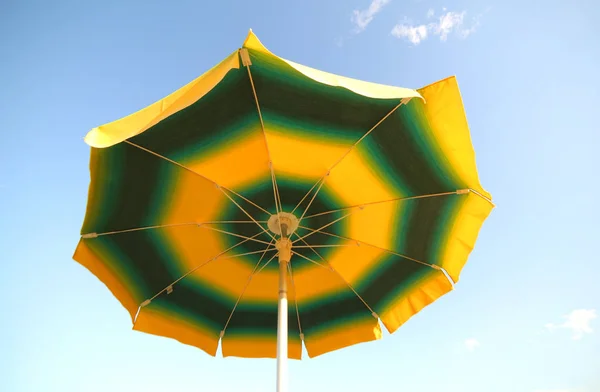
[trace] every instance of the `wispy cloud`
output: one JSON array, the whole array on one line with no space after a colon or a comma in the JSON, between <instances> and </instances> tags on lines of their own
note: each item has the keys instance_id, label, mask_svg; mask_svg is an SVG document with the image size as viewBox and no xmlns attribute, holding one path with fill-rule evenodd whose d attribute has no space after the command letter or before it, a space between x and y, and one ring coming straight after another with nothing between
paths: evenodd
<instances>
[{"instance_id":1,"label":"wispy cloud","mask_svg":"<svg viewBox=\"0 0 600 392\"><path fill-rule=\"evenodd\" d=\"M400 38L405 38L414 45L418 45L422 41L426 39L428 35L428 26L424 25L419 25L415 26L408 24L398 24L394 26L391 32L395 37Z\"/></svg>"},{"instance_id":2,"label":"wispy cloud","mask_svg":"<svg viewBox=\"0 0 600 392\"><path fill-rule=\"evenodd\" d=\"M481 15L474 18L468 24L465 18L468 12L464 11L458 12L452 11L448 11L444 8L441 15L436 16L435 9L430 9L427 11L426 18L434 21L426 23L414 24L411 21L407 20L394 26L391 33L395 37L406 40L416 46L432 35L438 36L442 42L446 41L451 33L456 33L459 37L464 39L476 31L480 24Z\"/></svg>"},{"instance_id":3,"label":"wispy cloud","mask_svg":"<svg viewBox=\"0 0 600 392\"><path fill-rule=\"evenodd\" d=\"M591 325L591 321L597 318L597 314L595 309L577 309L562 318L566 320L561 324L550 323L546 324L546 328L551 331L558 329L570 329L572 332L572 339L577 340L581 339L585 333L589 334L593 332Z\"/></svg>"},{"instance_id":4,"label":"wispy cloud","mask_svg":"<svg viewBox=\"0 0 600 392\"><path fill-rule=\"evenodd\" d=\"M477 339L473 338L468 338L470 339L466 339L464 343L467 349L472 352L480 346L480 343Z\"/></svg>"},{"instance_id":5,"label":"wispy cloud","mask_svg":"<svg viewBox=\"0 0 600 392\"><path fill-rule=\"evenodd\" d=\"M351 20L355 27L355 31L358 33L364 31L372 21L376 15L382 10L384 6L388 4L391 0L372 0L368 8L361 10L354 10Z\"/></svg>"}]
</instances>

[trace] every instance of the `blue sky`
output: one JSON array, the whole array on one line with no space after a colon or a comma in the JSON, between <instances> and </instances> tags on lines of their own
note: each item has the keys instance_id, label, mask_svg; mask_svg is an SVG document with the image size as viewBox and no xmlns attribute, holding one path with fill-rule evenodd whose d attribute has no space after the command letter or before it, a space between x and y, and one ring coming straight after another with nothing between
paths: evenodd
<instances>
[{"instance_id":1,"label":"blue sky","mask_svg":"<svg viewBox=\"0 0 600 392\"><path fill-rule=\"evenodd\" d=\"M267 2L129 1L5 1L0 2L0 233L1 260L0 389L4 391L163 391L167 390L260 391L275 390L275 361L214 358L173 341L131 331L128 314L95 277L71 259L84 214L88 182L88 148L82 140L88 130L144 107L195 78L240 46L250 27L274 53L300 63L339 74L382 83L416 88L453 74L458 76L471 128L481 179L498 206L487 220L457 289L414 317L393 336L290 365L291 391L380 390L470 392L598 392L600 383L600 291L597 247L600 216L597 206L600 134L597 119L600 84L599 4L593 0L559 1L479 1L379 0Z\"/></svg>"}]
</instances>

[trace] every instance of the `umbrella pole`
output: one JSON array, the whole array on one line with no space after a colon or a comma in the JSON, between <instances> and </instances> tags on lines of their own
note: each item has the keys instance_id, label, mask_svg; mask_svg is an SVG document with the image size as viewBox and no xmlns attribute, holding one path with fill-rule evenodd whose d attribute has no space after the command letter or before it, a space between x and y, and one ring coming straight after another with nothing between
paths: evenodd
<instances>
[{"instance_id":1,"label":"umbrella pole","mask_svg":"<svg viewBox=\"0 0 600 392\"><path fill-rule=\"evenodd\" d=\"M287 268L291 258L291 242L287 237L283 237L276 243L279 250L279 286L278 309L277 340L277 392L285 392L287 389L287 371L288 349L288 312L287 289Z\"/></svg>"}]
</instances>

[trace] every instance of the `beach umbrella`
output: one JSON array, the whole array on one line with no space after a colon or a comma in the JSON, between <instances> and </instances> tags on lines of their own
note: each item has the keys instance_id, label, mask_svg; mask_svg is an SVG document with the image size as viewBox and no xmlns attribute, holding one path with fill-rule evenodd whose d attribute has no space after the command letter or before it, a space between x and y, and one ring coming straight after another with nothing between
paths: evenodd
<instances>
[{"instance_id":1,"label":"beach umbrella","mask_svg":"<svg viewBox=\"0 0 600 392\"><path fill-rule=\"evenodd\" d=\"M382 325L392 334L407 320L453 288L476 241L480 228L493 207L490 194L480 185L467 122L456 78L451 77L416 90L369 83L316 70L273 55L251 31L242 46L213 68L170 95L126 117L91 130L84 140L91 146L89 191L86 213L74 259L102 281L131 316L134 330L175 339L216 356L220 343L223 356L277 358L277 391L285 390L287 358L300 359L303 345L310 357L382 337Z\"/></svg>"}]
</instances>

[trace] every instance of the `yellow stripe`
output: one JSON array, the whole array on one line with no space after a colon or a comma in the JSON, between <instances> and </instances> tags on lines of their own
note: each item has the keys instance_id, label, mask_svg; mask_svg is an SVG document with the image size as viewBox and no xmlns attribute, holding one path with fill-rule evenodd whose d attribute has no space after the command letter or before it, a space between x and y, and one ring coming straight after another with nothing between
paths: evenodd
<instances>
[{"instance_id":1,"label":"yellow stripe","mask_svg":"<svg viewBox=\"0 0 600 392\"><path fill-rule=\"evenodd\" d=\"M327 296L339 294L350 290L346 284L337 274L330 270L326 262L324 262L315 254L309 257L314 261L326 267L324 268L316 265L306 266L300 269L293 270L296 289L296 294L299 304L306 303L306 304L321 300ZM293 269L294 263L294 258L300 258L294 254L291 261ZM309 263L302 259L302 263Z\"/></svg>"},{"instance_id":2,"label":"yellow stripe","mask_svg":"<svg viewBox=\"0 0 600 392\"><path fill-rule=\"evenodd\" d=\"M459 280L460 273L466 262L474 246L483 223L493 209L493 205L486 200L475 194L469 193L457 214L455 221L448 235L442 256L443 263L442 266L448 273L455 283Z\"/></svg>"},{"instance_id":3,"label":"yellow stripe","mask_svg":"<svg viewBox=\"0 0 600 392\"><path fill-rule=\"evenodd\" d=\"M426 101L425 110L427 114L427 118L434 131L434 137L453 168L464 182L471 188L477 191L491 200L491 195L483 189L480 183L476 167L475 154L472 144L468 125L459 88L455 77L451 77L422 88L418 90Z\"/></svg>"},{"instance_id":4,"label":"yellow stripe","mask_svg":"<svg viewBox=\"0 0 600 392\"><path fill-rule=\"evenodd\" d=\"M221 346L223 355L225 357L231 356L247 358L276 358L276 347L277 343L275 335L271 337L252 335L247 337L229 336L227 334L223 337ZM302 351L302 345L300 340L288 337L288 358L297 360L301 359ZM294 319L288 319L289 323L297 321Z\"/></svg>"},{"instance_id":5,"label":"yellow stripe","mask_svg":"<svg viewBox=\"0 0 600 392\"><path fill-rule=\"evenodd\" d=\"M383 251L373 247L363 245L361 246L347 246L336 248L336 250L329 259L331 265L344 279L348 283L355 287L367 276L376 269L381 257L387 254ZM352 263L347 261L352 259ZM352 244L350 241L348 245Z\"/></svg>"},{"instance_id":6,"label":"yellow stripe","mask_svg":"<svg viewBox=\"0 0 600 392\"><path fill-rule=\"evenodd\" d=\"M404 229L398 226L397 217L401 216L400 209L402 205L398 202L385 202L387 203L374 204L365 206L363 210L355 208L345 213L352 212L352 214L346 218L348 226L350 238L376 246L385 249L393 249L398 245L393 243L394 239L393 235L399 230Z\"/></svg>"},{"instance_id":7,"label":"yellow stripe","mask_svg":"<svg viewBox=\"0 0 600 392\"><path fill-rule=\"evenodd\" d=\"M212 147L214 152L200 155L200 159L194 160L185 159L181 162L194 171L214 181L220 185L232 189L238 189L247 185L251 185L258 180L264 178L270 178L269 161L263 133L257 119L257 124L246 131L243 136L230 139L221 145Z\"/></svg>"},{"instance_id":8,"label":"yellow stripe","mask_svg":"<svg viewBox=\"0 0 600 392\"><path fill-rule=\"evenodd\" d=\"M268 130L266 131L269 148L274 167L277 173L291 177L316 180L322 177L338 158L344 154L351 145L338 142L328 142L325 140L315 140L302 136L293 129L284 129L268 125Z\"/></svg>"},{"instance_id":9,"label":"yellow stripe","mask_svg":"<svg viewBox=\"0 0 600 392\"><path fill-rule=\"evenodd\" d=\"M210 355L215 356L217 350L219 338L218 332L211 331L202 327L185 320L176 313L163 310L152 309L153 305L152 304L141 309L133 328L134 330L160 336L172 338L182 343L196 347L201 349Z\"/></svg>"},{"instance_id":10,"label":"yellow stripe","mask_svg":"<svg viewBox=\"0 0 600 392\"><path fill-rule=\"evenodd\" d=\"M169 245L168 254L172 255L173 260L181 275L208 261L226 249L227 247L222 238L224 234L205 228L199 227L195 225L171 227L161 229L161 234ZM231 254L235 254L236 249L231 251ZM240 237L239 241L244 240Z\"/></svg>"},{"instance_id":11,"label":"yellow stripe","mask_svg":"<svg viewBox=\"0 0 600 392\"><path fill-rule=\"evenodd\" d=\"M375 172L371 169L372 165L367 161L357 149L354 149L336 166L332 169L330 174L326 181L326 186L330 193L338 198L340 205L350 206L377 201L387 200L403 196L394 193L390 186L386 184L384 180L378 177Z\"/></svg>"},{"instance_id":12,"label":"yellow stripe","mask_svg":"<svg viewBox=\"0 0 600 392\"><path fill-rule=\"evenodd\" d=\"M343 324L336 328L329 328L317 334L312 334L309 336L305 336L305 344L308 355L312 358L323 354L359 343L381 339L382 333L378 320L372 317L359 321L355 321L350 324Z\"/></svg>"},{"instance_id":13,"label":"yellow stripe","mask_svg":"<svg viewBox=\"0 0 600 392\"><path fill-rule=\"evenodd\" d=\"M220 212L224 206L229 206L230 201L227 198L212 182L186 170L181 170L179 175L173 179L173 183L168 185L170 188L168 192L169 196L168 202L160 206L165 209L164 219L160 222L177 223L207 222L218 220Z\"/></svg>"},{"instance_id":14,"label":"yellow stripe","mask_svg":"<svg viewBox=\"0 0 600 392\"><path fill-rule=\"evenodd\" d=\"M132 293L126 288L133 286L123 281L126 277L120 277L113 271L101 260L106 257L98 256L87 244L85 239L80 241L72 258L86 268L102 282L129 313L132 320L134 319L141 301L136 299Z\"/></svg>"},{"instance_id":15,"label":"yellow stripe","mask_svg":"<svg viewBox=\"0 0 600 392\"><path fill-rule=\"evenodd\" d=\"M452 290L452 285L441 271L432 270L432 273L415 284L413 288L396 299L380 316L382 322L390 333L395 332L399 327L424 308L446 293Z\"/></svg>"},{"instance_id":16,"label":"yellow stripe","mask_svg":"<svg viewBox=\"0 0 600 392\"><path fill-rule=\"evenodd\" d=\"M210 91L221 81L230 70L239 68L239 60L238 51L235 51L219 64L191 82L164 98L132 114L110 123L92 129L84 139L91 147L101 148L109 147L143 132L167 117L191 105Z\"/></svg>"},{"instance_id":17,"label":"yellow stripe","mask_svg":"<svg viewBox=\"0 0 600 392\"><path fill-rule=\"evenodd\" d=\"M203 266L185 278L210 289L228 298L232 303L236 301L253 270L261 254L256 254L249 256L233 257L246 252L242 246L235 247L214 260L211 260L231 246L223 240L228 235L213 230L208 227L219 228L219 225L208 225L200 227L190 225L162 229L164 237L167 242L180 277L201 265ZM278 289L278 273L266 268L255 276L244 294L244 299L259 303L277 301ZM262 264L271 258L276 252L270 251L264 256ZM234 245L245 240L243 238L232 237ZM256 233L260 231L257 225ZM278 263L274 259L271 263Z\"/></svg>"}]
</instances>

